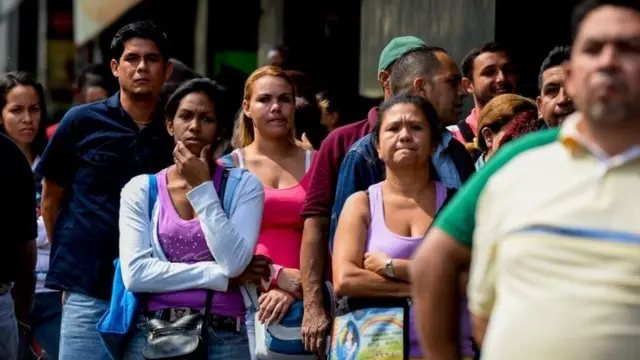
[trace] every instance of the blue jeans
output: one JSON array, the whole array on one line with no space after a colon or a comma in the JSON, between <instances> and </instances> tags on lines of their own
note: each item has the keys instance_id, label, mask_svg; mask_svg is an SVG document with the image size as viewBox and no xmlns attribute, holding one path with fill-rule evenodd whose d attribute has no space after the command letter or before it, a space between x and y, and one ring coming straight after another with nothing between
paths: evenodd
<instances>
[{"instance_id":1,"label":"blue jeans","mask_svg":"<svg viewBox=\"0 0 640 360\"><path fill-rule=\"evenodd\" d=\"M248 341L251 359L252 360L257 360L255 352L256 347L255 332L255 313L258 311L254 305L251 305L246 308L245 320L246 324Z\"/></svg>"},{"instance_id":2,"label":"blue jeans","mask_svg":"<svg viewBox=\"0 0 640 360\"><path fill-rule=\"evenodd\" d=\"M65 303L62 308L62 313L60 337L60 341L59 358L66 360L111 360L103 345L96 328L97 324L109 307L109 301L102 300L78 293L68 293Z\"/></svg>"},{"instance_id":3,"label":"blue jeans","mask_svg":"<svg viewBox=\"0 0 640 360\"><path fill-rule=\"evenodd\" d=\"M18 355L18 349L19 339L13 299L11 293L9 292L0 296L0 359L7 360L16 360Z\"/></svg>"},{"instance_id":4,"label":"blue jeans","mask_svg":"<svg viewBox=\"0 0 640 360\"><path fill-rule=\"evenodd\" d=\"M243 323L240 332L234 332L208 327L208 336L207 341L208 353L207 360L224 360L228 359L239 360L250 360L249 346L246 327ZM131 335L132 336L127 346L123 360L145 360L142 354L146 341L147 334L145 321L141 320Z\"/></svg>"},{"instance_id":5,"label":"blue jeans","mask_svg":"<svg viewBox=\"0 0 640 360\"><path fill-rule=\"evenodd\" d=\"M57 292L48 292L36 294L34 307L31 313L30 324L35 338L38 344L45 352L48 358L52 360L58 359L62 310L61 293Z\"/></svg>"},{"instance_id":6,"label":"blue jeans","mask_svg":"<svg viewBox=\"0 0 640 360\"><path fill-rule=\"evenodd\" d=\"M61 292L54 292L36 293L34 305L29 317L29 324L31 328L31 332L24 335L20 342L20 351L19 360L37 359L32 350L32 341L34 338L38 345L42 348L45 355L42 360L57 360L59 351L61 314L62 313Z\"/></svg>"}]
</instances>

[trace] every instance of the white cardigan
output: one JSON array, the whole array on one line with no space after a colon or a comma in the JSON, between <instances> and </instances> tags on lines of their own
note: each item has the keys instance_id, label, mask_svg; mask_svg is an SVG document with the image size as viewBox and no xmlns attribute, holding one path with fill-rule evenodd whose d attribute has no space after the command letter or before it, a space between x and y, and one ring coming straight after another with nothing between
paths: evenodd
<instances>
[{"instance_id":1,"label":"white cardigan","mask_svg":"<svg viewBox=\"0 0 640 360\"><path fill-rule=\"evenodd\" d=\"M209 249L215 260L190 264L168 262L158 240L157 228L161 203L159 194L153 207L152 220L149 220L148 197L149 184L147 175L140 175L133 178L122 190L119 223L120 234L119 251L124 286L130 291L136 293L163 293L194 289L209 289L217 291L227 291L229 278L238 277L250 263L256 247L261 224L264 199L264 190L262 184L256 177L245 171L237 187L229 210L230 218L223 211L212 181L204 183L188 192L187 197L198 216Z\"/></svg>"}]
</instances>

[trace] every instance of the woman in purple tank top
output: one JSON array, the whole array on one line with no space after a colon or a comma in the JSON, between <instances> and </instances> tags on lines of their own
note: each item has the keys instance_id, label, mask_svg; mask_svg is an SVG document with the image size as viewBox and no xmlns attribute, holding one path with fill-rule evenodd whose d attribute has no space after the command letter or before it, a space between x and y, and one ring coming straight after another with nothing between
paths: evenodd
<instances>
[{"instance_id":1,"label":"woman in purple tank top","mask_svg":"<svg viewBox=\"0 0 640 360\"><path fill-rule=\"evenodd\" d=\"M355 298L368 298L411 297L411 280L409 270L412 256L431 224L437 212L447 198L447 188L433 179L430 163L431 155L439 142L441 134L438 124L438 116L431 104L421 97L410 95L399 95L381 105L375 130L375 136L378 154L386 166L386 179L382 182L371 186L367 192L358 192L349 197L341 214L335 237L333 260L333 280L337 295ZM404 325L409 331L409 356L412 360L429 358L421 350L412 307L409 316L409 323ZM461 350L463 357L473 357L471 342L467 340ZM470 340L470 334L467 317L466 336Z\"/></svg>"},{"instance_id":2,"label":"woman in purple tank top","mask_svg":"<svg viewBox=\"0 0 640 360\"><path fill-rule=\"evenodd\" d=\"M259 283L270 276L270 260L262 256L253 256L261 223L264 192L259 180L244 170L230 170L228 184L232 177L239 178L229 205L218 194L224 170L212 160L211 150L231 121L217 117L217 101L220 97L220 88L209 79L194 79L183 84L169 99L165 110L168 133L175 139L174 164L155 175L157 182L157 197L154 204L149 204L149 175L136 176L124 187L121 197L120 222L120 256L123 280L128 290L136 294L145 293L139 297L143 313L139 325L132 335L123 359L144 359L142 353L146 343L146 321L151 318L173 321L208 307L206 337L207 359L249 359L250 355L244 318L245 306L240 286L247 282ZM212 297L207 296L207 290L214 292ZM212 301L206 307L208 297Z\"/></svg>"}]
</instances>

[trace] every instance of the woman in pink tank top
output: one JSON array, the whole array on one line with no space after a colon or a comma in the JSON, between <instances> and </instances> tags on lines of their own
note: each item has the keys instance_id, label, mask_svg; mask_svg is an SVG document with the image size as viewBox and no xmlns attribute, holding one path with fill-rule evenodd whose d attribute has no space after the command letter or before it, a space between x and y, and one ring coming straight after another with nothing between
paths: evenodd
<instances>
[{"instance_id":1,"label":"woman in pink tank top","mask_svg":"<svg viewBox=\"0 0 640 360\"><path fill-rule=\"evenodd\" d=\"M438 116L432 105L421 97L410 95L399 95L381 105L375 132L378 153L386 166L386 179L382 182L371 186L367 192L358 192L349 197L342 211L335 236L333 259L333 282L337 294L354 299L393 298L411 298L411 280L409 272L412 256L431 224L438 210L446 200L448 191L445 186L433 180L430 170L431 155L439 142L441 133L438 127ZM403 324L404 330L409 332L408 355L412 359L426 358L420 347L413 308L409 308L409 321ZM370 349L363 350L367 343L366 328L358 329L359 346L352 358L357 358L360 351L368 353ZM462 352L465 357L473 357L470 341L470 329L467 325L467 342ZM376 337L371 337L367 340L373 342L377 349L385 349L386 344L376 343ZM332 349L341 349L341 345L339 336L332 341Z\"/></svg>"},{"instance_id":2,"label":"woman in pink tank top","mask_svg":"<svg viewBox=\"0 0 640 360\"><path fill-rule=\"evenodd\" d=\"M246 82L242 113L237 124L236 135L243 147L228 155L223 161L248 170L260 179L264 187L265 195L262 222L256 250L256 254L268 256L274 263L270 284L262 284L259 301L258 320L268 325L279 323L295 300L301 298L300 277L300 250L303 226L303 219L300 215L302 205L305 198L309 182L313 159L313 152L303 149L296 141L294 136L295 88L293 81L288 75L278 68L268 66L256 70ZM253 319L251 312L257 309L249 309L247 316L247 327L252 350L254 342L252 331Z\"/></svg>"}]
</instances>

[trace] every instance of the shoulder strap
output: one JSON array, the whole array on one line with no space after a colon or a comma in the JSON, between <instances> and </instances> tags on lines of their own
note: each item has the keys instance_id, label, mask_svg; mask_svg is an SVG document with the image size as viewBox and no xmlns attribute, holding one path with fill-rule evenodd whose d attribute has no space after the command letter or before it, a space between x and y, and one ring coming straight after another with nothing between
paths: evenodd
<instances>
[{"instance_id":1,"label":"shoulder strap","mask_svg":"<svg viewBox=\"0 0 640 360\"><path fill-rule=\"evenodd\" d=\"M235 154L237 157L238 163L238 167L241 168L245 168L244 160L240 149L237 149L233 151L232 154Z\"/></svg>"},{"instance_id":2,"label":"shoulder strap","mask_svg":"<svg viewBox=\"0 0 640 360\"><path fill-rule=\"evenodd\" d=\"M223 168L220 170L222 171L222 175L220 179L220 183L218 184L218 188L216 188L216 190L218 194L218 196L221 201L221 205L228 218L229 214L229 210L230 206L225 201L226 188L230 170L231 169Z\"/></svg>"},{"instance_id":3,"label":"shoulder strap","mask_svg":"<svg viewBox=\"0 0 640 360\"><path fill-rule=\"evenodd\" d=\"M226 168L231 168L235 167L233 152L229 152L231 153L225 155L220 158L219 159L219 163Z\"/></svg>"},{"instance_id":4,"label":"shoulder strap","mask_svg":"<svg viewBox=\"0 0 640 360\"><path fill-rule=\"evenodd\" d=\"M218 194L222 201L222 205L223 209L228 217L230 216L231 203L235 194L236 189L242 179L242 175L247 171L245 169L235 168L229 169L225 167L221 185L221 190Z\"/></svg>"},{"instance_id":5,"label":"shoulder strap","mask_svg":"<svg viewBox=\"0 0 640 360\"><path fill-rule=\"evenodd\" d=\"M447 188L444 184L440 182L436 182L436 211L439 211L447 200L447 192L448 194Z\"/></svg>"},{"instance_id":6,"label":"shoulder strap","mask_svg":"<svg viewBox=\"0 0 640 360\"><path fill-rule=\"evenodd\" d=\"M460 120L457 125L462 135L466 142L471 143L474 141L475 135L471 127L465 120Z\"/></svg>"},{"instance_id":7,"label":"shoulder strap","mask_svg":"<svg viewBox=\"0 0 640 360\"><path fill-rule=\"evenodd\" d=\"M306 150L305 159L305 173L309 171L311 165L312 159L312 151L310 150Z\"/></svg>"},{"instance_id":8,"label":"shoulder strap","mask_svg":"<svg viewBox=\"0 0 640 360\"><path fill-rule=\"evenodd\" d=\"M157 197L158 193L157 178L155 174L149 174L148 177L148 182L149 186L148 191L148 211L149 219L152 219L152 216L153 208L155 204Z\"/></svg>"}]
</instances>

